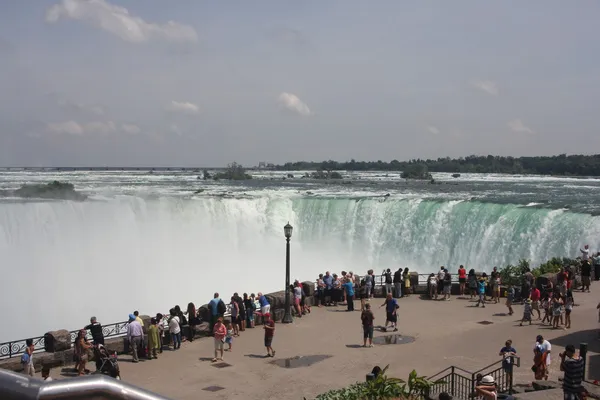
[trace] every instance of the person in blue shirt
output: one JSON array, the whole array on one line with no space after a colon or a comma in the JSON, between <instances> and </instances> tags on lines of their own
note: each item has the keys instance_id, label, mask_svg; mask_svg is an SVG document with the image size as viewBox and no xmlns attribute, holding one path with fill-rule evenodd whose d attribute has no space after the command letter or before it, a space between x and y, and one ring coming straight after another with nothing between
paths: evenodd
<instances>
[{"instance_id":1,"label":"person in blue shirt","mask_svg":"<svg viewBox=\"0 0 600 400\"><path fill-rule=\"evenodd\" d=\"M270 304L267 299L263 294L259 292L258 295L258 299L260 306L260 312L263 317L267 314L271 315L270 314Z\"/></svg>"},{"instance_id":2,"label":"person in blue shirt","mask_svg":"<svg viewBox=\"0 0 600 400\"><path fill-rule=\"evenodd\" d=\"M503 359L502 365L505 372L506 377L507 381L507 386L510 387L511 376L513 372L514 358L517 354L516 349L512 345L512 340L507 340L504 347L500 350L499 354Z\"/></svg>"},{"instance_id":3,"label":"person in blue shirt","mask_svg":"<svg viewBox=\"0 0 600 400\"><path fill-rule=\"evenodd\" d=\"M210 324L210 332L212 332L215 324L219 315L219 310L218 310L221 300L219 296L219 293L214 293L214 295L213 299L209 302L208 307L211 313Z\"/></svg>"},{"instance_id":4,"label":"person in blue shirt","mask_svg":"<svg viewBox=\"0 0 600 400\"><path fill-rule=\"evenodd\" d=\"M354 311L354 285L351 279L347 278L346 277L345 281L342 286L345 289L347 302L347 311Z\"/></svg>"},{"instance_id":5,"label":"person in blue shirt","mask_svg":"<svg viewBox=\"0 0 600 400\"><path fill-rule=\"evenodd\" d=\"M323 278L323 281L325 285L324 298L325 296L325 305L330 307L332 299L333 281L333 277L331 276L329 271L328 270Z\"/></svg>"},{"instance_id":6,"label":"person in blue shirt","mask_svg":"<svg viewBox=\"0 0 600 400\"><path fill-rule=\"evenodd\" d=\"M481 304L484 309L485 307L485 300L486 282L485 278L483 276L479 279L478 284L478 291L479 297L478 301L476 305L478 308L480 304Z\"/></svg>"},{"instance_id":7,"label":"person in blue shirt","mask_svg":"<svg viewBox=\"0 0 600 400\"><path fill-rule=\"evenodd\" d=\"M396 326L397 322L397 309L399 308L396 299L393 298L392 293L388 293L385 301L380 307L386 306L386 321L385 330L387 331L388 322L389 324L390 322L394 332L398 331Z\"/></svg>"}]
</instances>

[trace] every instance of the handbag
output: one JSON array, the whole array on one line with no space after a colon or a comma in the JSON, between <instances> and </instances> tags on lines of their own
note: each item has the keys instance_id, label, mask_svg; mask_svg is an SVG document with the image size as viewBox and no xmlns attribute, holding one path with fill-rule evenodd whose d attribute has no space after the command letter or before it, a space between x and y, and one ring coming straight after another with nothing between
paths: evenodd
<instances>
[{"instance_id":1,"label":"handbag","mask_svg":"<svg viewBox=\"0 0 600 400\"><path fill-rule=\"evenodd\" d=\"M30 360L30 355L26 352L22 354L21 359L21 363L24 364L29 364Z\"/></svg>"}]
</instances>

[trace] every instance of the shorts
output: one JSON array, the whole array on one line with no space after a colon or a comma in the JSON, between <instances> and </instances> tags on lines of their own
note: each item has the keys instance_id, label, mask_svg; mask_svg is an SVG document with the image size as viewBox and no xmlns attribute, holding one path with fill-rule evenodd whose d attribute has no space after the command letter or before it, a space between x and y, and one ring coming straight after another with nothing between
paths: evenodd
<instances>
[{"instance_id":1,"label":"shorts","mask_svg":"<svg viewBox=\"0 0 600 400\"><path fill-rule=\"evenodd\" d=\"M387 312L386 315L387 313L386 321L394 323L398 322L397 321L397 314L396 314L392 312Z\"/></svg>"},{"instance_id":2,"label":"shorts","mask_svg":"<svg viewBox=\"0 0 600 400\"><path fill-rule=\"evenodd\" d=\"M511 363L503 363L503 371L504 369L505 373L512 374L513 370L513 364Z\"/></svg>"},{"instance_id":3,"label":"shorts","mask_svg":"<svg viewBox=\"0 0 600 400\"><path fill-rule=\"evenodd\" d=\"M512 300L508 300L507 298L506 302L506 306L508 306L508 307L512 306L513 301Z\"/></svg>"},{"instance_id":4,"label":"shorts","mask_svg":"<svg viewBox=\"0 0 600 400\"><path fill-rule=\"evenodd\" d=\"M373 325L368 326L364 326L363 324L363 327L364 339L370 338L368 339L373 339L373 335L374 329Z\"/></svg>"},{"instance_id":5,"label":"shorts","mask_svg":"<svg viewBox=\"0 0 600 400\"><path fill-rule=\"evenodd\" d=\"M539 301L533 301L532 304L532 310L535 310L540 311L539 306Z\"/></svg>"},{"instance_id":6,"label":"shorts","mask_svg":"<svg viewBox=\"0 0 600 400\"><path fill-rule=\"evenodd\" d=\"M224 346L224 344L223 340L215 338L214 339L214 349L217 350L223 350Z\"/></svg>"},{"instance_id":7,"label":"shorts","mask_svg":"<svg viewBox=\"0 0 600 400\"><path fill-rule=\"evenodd\" d=\"M262 315L269 314L270 312L270 305L268 304L264 306L260 309Z\"/></svg>"},{"instance_id":8,"label":"shorts","mask_svg":"<svg viewBox=\"0 0 600 400\"><path fill-rule=\"evenodd\" d=\"M566 309L565 311L566 315L570 315L572 310L570 309Z\"/></svg>"},{"instance_id":9,"label":"shorts","mask_svg":"<svg viewBox=\"0 0 600 400\"><path fill-rule=\"evenodd\" d=\"M233 341L233 338L231 337L226 337L225 342L226 343L231 345Z\"/></svg>"},{"instance_id":10,"label":"shorts","mask_svg":"<svg viewBox=\"0 0 600 400\"><path fill-rule=\"evenodd\" d=\"M301 299L297 298L294 298L294 304L296 305L300 305L300 303Z\"/></svg>"},{"instance_id":11,"label":"shorts","mask_svg":"<svg viewBox=\"0 0 600 400\"><path fill-rule=\"evenodd\" d=\"M265 347L271 347L272 343L273 337L265 337L264 339L264 343Z\"/></svg>"},{"instance_id":12,"label":"shorts","mask_svg":"<svg viewBox=\"0 0 600 400\"><path fill-rule=\"evenodd\" d=\"M449 285L445 285L443 289L444 294L448 294L448 296L451 292L451 286Z\"/></svg>"},{"instance_id":13,"label":"shorts","mask_svg":"<svg viewBox=\"0 0 600 400\"><path fill-rule=\"evenodd\" d=\"M589 276L582 276L582 285L585 286L590 286L591 284L591 280Z\"/></svg>"},{"instance_id":14,"label":"shorts","mask_svg":"<svg viewBox=\"0 0 600 400\"><path fill-rule=\"evenodd\" d=\"M461 284L465 284L466 282L466 278L459 278L459 283Z\"/></svg>"}]
</instances>

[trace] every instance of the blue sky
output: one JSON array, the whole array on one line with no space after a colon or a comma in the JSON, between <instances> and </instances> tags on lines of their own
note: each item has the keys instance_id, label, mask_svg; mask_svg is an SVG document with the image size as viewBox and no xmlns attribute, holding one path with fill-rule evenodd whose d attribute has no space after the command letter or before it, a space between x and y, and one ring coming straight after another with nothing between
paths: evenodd
<instances>
[{"instance_id":1,"label":"blue sky","mask_svg":"<svg viewBox=\"0 0 600 400\"><path fill-rule=\"evenodd\" d=\"M221 165L234 160L250 165L263 161L345 159L383 160L480 154L535 155L566 153L595 153L600 144L600 123L596 114L600 100L599 36L600 4L596 1L435 1L256 1L60 0L28 1L6 0L0 7L0 165L183 165Z\"/></svg>"}]
</instances>

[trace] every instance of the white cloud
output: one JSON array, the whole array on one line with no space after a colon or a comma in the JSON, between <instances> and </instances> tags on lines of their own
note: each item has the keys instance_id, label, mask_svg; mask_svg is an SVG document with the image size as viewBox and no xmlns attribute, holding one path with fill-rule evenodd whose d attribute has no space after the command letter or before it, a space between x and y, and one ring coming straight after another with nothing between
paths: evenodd
<instances>
[{"instance_id":1,"label":"white cloud","mask_svg":"<svg viewBox=\"0 0 600 400\"><path fill-rule=\"evenodd\" d=\"M185 102L171 101L170 105L167 106L167 110L175 112L183 113L188 114L198 114L200 110L199 106L193 103L189 102Z\"/></svg>"},{"instance_id":2,"label":"white cloud","mask_svg":"<svg viewBox=\"0 0 600 400\"><path fill-rule=\"evenodd\" d=\"M498 95L499 91L497 83L487 80L476 80L471 82L471 85L489 94L494 96Z\"/></svg>"},{"instance_id":3,"label":"white cloud","mask_svg":"<svg viewBox=\"0 0 600 400\"><path fill-rule=\"evenodd\" d=\"M84 129L80 124L76 122L71 120L72 121L68 121L59 123L51 123L47 124L47 128L49 132L61 134L80 135L84 134Z\"/></svg>"},{"instance_id":4,"label":"white cloud","mask_svg":"<svg viewBox=\"0 0 600 400\"><path fill-rule=\"evenodd\" d=\"M530 128L525 125L521 120L522 119L516 119L507 123L508 126L512 131L517 132L523 133L534 134L535 132Z\"/></svg>"},{"instance_id":5,"label":"white cloud","mask_svg":"<svg viewBox=\"0 0 600 400\"><path fill-rule=\"evenodd\" d=\"M114 122L110 121L106 122L95 121L93 122L86 123L83 127L84 132L90 134L107 134L116 132L117 128Z\"/></svg>"},{"instance_id":6,"label":"white cloud","mask_svg":"<svg viewBox=\"0 0 600 400\"><path fill-rule=\"evenodd\" d=\"M290 93L282 92L278 98L278 102L283 106L289 110L299 114L303 116L308 116L312 114L308 106L303 102L295 95Z\"/></svg>"},{"instance_id":7,"label":"white cloud","mask_svg":"<svg viewBox=\"0 0 600 400\"><path fill-rule=\"evenodd\" d=\"M127 9L110 3L104 0L64 0L48 9L46 15L46 21L50 23L56 23L62 18L80 20L117 36L126 41L134 43L141 43L155 38L159 38L175 42L194 42L198 40L197 33L193 27L172 21L162 24L146 22L142 18L131 15Z\"/></svg>"},{"instance_id":8,"label":"white cloud","mask_svg":"<svg viewBox=\"0 0 600 400\"><path fill-rule=\"evenodd\" d=\"M79 103L75 103L67 101L59 101L59 106L67 109L74 110L80 112L90 113L95 115L102 116L106 113L103 107L96 105L87 105Z\"/></svg>"},{"instance_id":9,"label":"white cloud","mask_svg":"<svg viewBox=\"0 0 600 400\"><path fill-rule=\"evenodd\" d=\"M440 131L437 127L433 126L429 125L431 126L427 126L427 130L431 133L436 135L440 133Z\"/></svg>"},{"instance_id":10,"label":"white cloud","mask_svg":"<svg viewBox=\"0 0 600 400\"><path fill-rule=\"evenodd\" d=\"M138 126L134 124L130 124L126 123L121 125L121 131L125 133L131 134L133 135L138 134L141 132L141 128Z\"/></svg>"}]
</instances>

